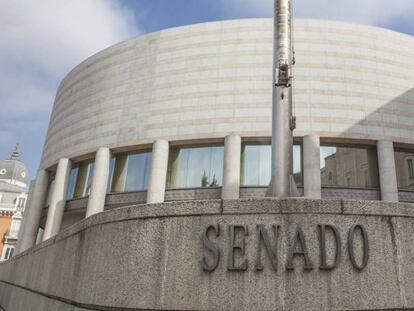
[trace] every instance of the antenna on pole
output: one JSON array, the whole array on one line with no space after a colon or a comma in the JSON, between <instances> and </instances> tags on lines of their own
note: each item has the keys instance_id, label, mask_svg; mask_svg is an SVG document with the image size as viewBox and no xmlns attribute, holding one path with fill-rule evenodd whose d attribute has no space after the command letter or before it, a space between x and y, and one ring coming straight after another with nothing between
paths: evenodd
<instances>
[{"instance_id":1,"label":"antenna on pole","mask_svg":"<svg viewBox=\"0 0 414 311\"><path fill-rule=\"evenodd\" d=\"M272 115L272 178L268 192L268 196L275 197L289 197L293 195L292 187L294 186L293 175L293 131L296 126L295 118L292 115L292 104L293 100L292 91L292 69L294 60L292 38L292 5L291 0L274 0L274 51L273 74Z\"/></svg>"}]
</instances>

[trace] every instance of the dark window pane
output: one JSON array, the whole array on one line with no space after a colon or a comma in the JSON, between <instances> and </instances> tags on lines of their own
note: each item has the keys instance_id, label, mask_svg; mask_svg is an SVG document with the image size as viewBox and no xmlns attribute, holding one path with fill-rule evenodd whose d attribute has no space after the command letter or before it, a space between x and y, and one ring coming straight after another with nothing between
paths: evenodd
<instances>
[{"instance_id":1,"label":"dark window pane","mask_svg":"<svg viewBox=\"0 0 414 311\"><path fill-rule=\"evenodd\" d=\"M90 189L92 181L94 168L94 163L92 162L88 162L90 163L83 163L78 166L77 174L76 183L74 190L73 198L78 198L88 196L90 193Z\"/></svg>"},{"instance_id":2,"label":"dark window pane","mask_svg":"<svg viewBox=\"0 0 414 311\"><path fill-rule=\"evenodd\" d=\"M114 157L112 157L110 161L109 172L107 188L107 193L109 193L111 192L111 188L113 181L114 172L115 166L115 162L116 158Z\"/></svg>"},{"instance_id":3,"label":"dark window pane","mask_svg":"<svg viewBox=\"0 0 414 311\"><path fill-rule=\"evenodd\" d=\"M410 180L414 179L414 172L413 165L413 161L412 159L408 159L407 162L408 170L409 174L409 178Z\"/></svg>"},{"instance_id":4,"label":"dark window pane","mask_svg":"<svg viewBox=\"0 0 414 311\"><path fill-rule=\"evenodd\" d=\"M69 182L67 195L67 199L72 199L74 198L74 194L76 183L78 172L79 167L75 167L73 168L72 168ZM49 190L50 197L48 197L48 203L50 204L51 195L53 191L54 187L54 181L52 182L50 186L50 192Z\"/></svg>"},{"instance_id":5,"label":"dark window pane","mask_svg":"<svg viewBox=\"0 0 414 311\"><path fill-rule=\"evenodd\" d=\"M321 158L321 181L323 186L354 187L379 187L378 164L376 149L372 148L341 147L329 146L322 146L320 154Z\"/></svg>"},{"instance_id":6,"label":"dark window pane","mask_svg":"<svg viewBox=\"0 0 414 311\"><path fill-rule=\"evenodd\" d=\"M23 208L25 203L25 198L20 198L18 199L18 203L17 207L19 208Z\"/></svg>"},{"instance_id":7,"label":"dark window pane","mask_svg":"<svg viewBox=\"0 0 414 311\"><path fill-rule=\"evenodd\" d=\"M398 189L405 190L414 191L414 152L404 151L396 151L394 155L395 159L397 179Z\"/></svg>"},{"instance_id":8,"label":"dark window pane","mask_svg":"<svg viewBox=\"0 0 414 311\"><path fill-rule=\"evenodd\" d=\"M123 154L125 155L119 155L116 157L113 175L112 179L111 192L123 192L125 188L125 183L127 171L127 167L128 155Z\"/></svg>"},{"instance_id":9,"label":"dark window pane","mask_svg":"<svg viewBox=\"0 0 414 311\"><path fill-rule=\"evenodd\" d=\"M90 194L91 186L93 178L94 170L94 163L89 163L88 170L87 179L85 185L85 189L83 195L84 196L89 196Z\"/></svg>"},{"instance_id":10,"label":"dark window pane","mask_svg":"<svg viewBox=\"0 0 414 311\"><path fill-rule=\"evenodd\" d=\"M151 160L151 153L142 153L138 154L128 155L126 179L124 191L138 191L147 189L148 179L150 170Z\"/></svg>"}]
</instances>

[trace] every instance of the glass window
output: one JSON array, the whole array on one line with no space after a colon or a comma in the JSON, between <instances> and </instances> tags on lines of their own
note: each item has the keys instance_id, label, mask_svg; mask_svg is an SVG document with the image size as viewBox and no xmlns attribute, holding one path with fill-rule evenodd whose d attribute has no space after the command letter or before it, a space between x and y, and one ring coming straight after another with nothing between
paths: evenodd
<instances>
[{"instance_id":1,"label":"glass window","mask_svg":"<svg viewBox=\"0 0 414 311\"><path fill-rule=\"evenodd\" d=\"M49 206L50 204L51 198L53 194L55 184L54 175L49 181L47 193L46 198L45 206ZM69 196L70 184L69 185L68 190L68 195L66 196Z\"/></svg>"},{"instance_id":2,"label":"glass window","mask_svg":"<svg viewBox=\"0 0 414 311\"><path fill-rule=\"evenodd\" d=\"M241 167L241 185L246 186L268 186L271 178L271 144L244 144L242 148ZM293 145L293 175L295 182L299 187L302 183L302 174L301 151L301 145Z\"/></svg>"},{"instance_id":3,"label":"glass window","mask_svg":"<svg viewBox=\"0 0 414 311\"><path fill-rule=\"evenodd\" d=\"M364 176L365 186L368 187L369 187L369 179L370 181L369 177L369 173L367 168L364 168Z\"/></svg>"},{"instance_id":4,"label":"glass window","mask_svg":"<svg viewBox=\"0 0 414 311\"><path fill-rule=\"evenodd\" d=\"M107 193L110 193L111 191L112 184L114 172L115 164L116 157L112 157L110 161L109 173L107 187Z\"/></svg>"},{"instance_id":5,"label":"glass window","mask_svg":"<svg viewBox=\"0 0 414 311\"><path fill-rule=\"evenodd\" d=\"M167 188L213 187L217 187L222 185L223 164L224 150L223 146L210 146L208 147L178 148L171 148L170 153L168 169Z\"/></svg>"},{"instance_id":6,"label":"glass window","mask_svg":"<svg viewBox=\"0 0 414 311\"><path fill-rule=\"evenodd\" d=\"M24 206L25 202L25 198L18 198L17 207L17 208L22 209Z\"/></svg>"},{"instance_id":7,"label":"glass window","mask_svg":"<svg viewBox=\"0 0 414 311\"><path fill-rule=\"evenodd\" d=\"M152 152L142 152L142 153L118 155L114 161L113 168L110 178L112 179L111 186L111 191L114 192L141 191L147 189L149 175L151 166Z\"/></svg>"},{"instance_id":8,"label":"glass window","mask_svg":"<svg viewBox=\"0 0 414 311\"><path fill-rule=\"evenodd\" d=\"M16 236L16 238L20 229L21 221L21 220L14 219L11 224L9 234L11 236Z\"/></svg>"},{"instance_id":9,"label":"glass window","mask_svg":"<svg viewBox=\"0 0 414 311\"><path fill-rule=\"evenodd\" d=\"M67 195L67 199L74 199L84 197L89 195L93 176L94 168L94 162L87 162L85 163L81 163L72 168L69 182Z\"/></svg>"},{"instance_id":10,"label":"glass window","mask_svg":"<svg viewBox=\"0 0 414 311\"><path fill-rule=\"evenodd\" d=\"M321 180L323 186L354 187L379 187L378 166L377 154L375 148L352 147L332 146L322 146L320 150Z\"/></svg>"},{"instance_id":11,"label":"glass window","mask_svg":"<svg viewBox=\"0 0 414 311\"><path fill-rule=\"evenodd\" d=\"M414 191L414 152L406 151L396 151L394 154L396 168L397 180L398 188L402 190L407 190Z\"/></svg>"},{"instance_id":12,"label":"glass window","mask_svg":"<svg viewBox=\"0 0 414 311\"><path fill-rule=\"evenodd\" d=\"M3 259L6 260L10 259L13 255L14 251L14 247L7 247L5 252L4 257Z\"/></svg>"},{"instance_id":13,"label":"glass window","mask_svg":"<svg viewBox=\"0 0 414 311\"><path fill-rule=\"evenodd\" d=\"M80 165L79 166L74 194L74 198L78 198L88 196L90 193L90 188L93 176L94 167L94 163L84 163Z\"/></svg>"},{"instance_id":14,"label":"glass window","mask_svg":"<svg viewBox=\"0 0 414 311\"><path fill-rule=\"evenodd\" d=\"M93 177L94 172L94 168L95 164L93 163L89 163L87 171L87 177L86 179L84 191L82 192L83 196L90 195L91 188Z\"/></svg>"},{"instance_id":15,"label":"glass window","mask_svg":"<svg viewBox=\"0 0 414 311\"><path fill-rule=\"evenodd\" d=\"M270 182L271 176L271 145L244 145L242 149L241 178L241 184L247 186L247 185L254 186L268 186Z\"/></svg>"},{"instance_id":16,"label":"glass window","mask_svg":"<svg viewBox=\"0 0 414 311\"><path fill-rule=\"evenodd\" d=\"M68 188L67 195L67 199L72 199L74 198L74 194L75 188L78 172L78 167L73 167L71 171ZM49 206L52 193L53 193L52 184L53 182L53 189L55 181L53 179L53 181L50 185L49 190L50 188L48 195L47 206L48 204Z\"/></svg>"},{"instance_id":17,"label":"glass window","mask_svg":"<svg viewBox=\"0 0 414 311\"><path fill-rule=\"evenodd\" d=\"M409 179L412 180L414 179L414 173L413 164L413 160L411 159L407 159L407 163L408 171Z\"/></svg>"},{"instance_id":18,"label":"glass window","mask_svg":"<svg viewBox=\"0 0 414 311\"><path fill-rule=\"evenodd\" d=\"M128 155L128 167L125 184L125 191L130 191L143 190L147 189L148 180L150 168L151 157L151 153L144 153L140 154Z\"/></svg>"}]
</instances>

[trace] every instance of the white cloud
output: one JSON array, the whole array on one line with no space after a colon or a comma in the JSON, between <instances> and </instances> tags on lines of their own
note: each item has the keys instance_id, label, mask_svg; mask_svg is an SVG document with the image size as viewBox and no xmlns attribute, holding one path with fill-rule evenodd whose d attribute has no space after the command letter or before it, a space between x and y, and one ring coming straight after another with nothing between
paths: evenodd
<instances>
[{"instance_id":1,"label":"white cloud","mask_svg":"<svg viewBox=\"0 0 414 311\"><path fill-rule=\"evenodd\" d=\"M57 86L67 73L75 66L89 56L111 45L139 34L134 15L132 11L124 6L117 0L0 0L0 134L2 138L0 142L9 141L11 145L1 148L0 151L6 150L6 154L0 153L0 159L5 157L12 150L13 140L19 139L23 145L25 139L29 139L32 131L37 130L40 122L46 128L50 111L53 104ZM12 125L25 119L27 138L22 130L17 133ZM40 154L42 142L38 141L38 150L31 150L32 153Z\"/></svg>"},{"instance_id":2,"label":"white cloud","mask_svg":"<svg viewBox=\"0 0 414 311\"><path fill-rule=\"evenodd\" d=\"M97 51L122 40L137 34L133 15L129 10L121 6L117 1L107 0L30 0L18 1L0 0L0 20L3 25L0 29L0 35L1 59L8 61L11 59L39 66L48 73L55 75L62 74L62 70L68 70L70 66Z\"/></svg>"},{"instance_id":3,"label":"white cloud","mask_svg":"<svg viewBox=\"0 0 414 311\"><path fill-rule=\"evenodd\" d=\"M116 1L106 0L32 0L18 1L0 0L0 20L2 25L0 29L0 95L2 110L11 113L24 113L25 108L28 114L37 109L49 109L54 99L49 96L55 93L55 87L57 80L61 80L70 69L85 58L102 49L120 41L136 35L139 31L136 27L133 14Z\"/></svg>"},{"instance_id":4,"label":"white cloud","mask_svg":"<svg viewBox=\"0 0 414 311\"><path fill-rule=\"evenodd\" d=\"M318 18L339 20L343 20L375 25L385 25L389 23L400 16L408 14L414 14L414 9L413 0L395 0L395 1L381 0L293 0L293 5L294 15L298 17ZM274 0L220 0L223 6L228 10L234 10L241 14L245 13L255 15L271 16L272 14Z\"/></svg>"},{"instance_id":5,"label":"white cloud","mask_svg":"<svg viewBox=\"0 0 414 311\"><path fill-rule=\"evenodd\" d=\"M14 142L12 140L13 138L12 132L11 134L10 131L4 131L0 129L0 144L3 145L10 144ZM7 151L9 151L8 149Z\"/></svg>"}]
</instances>

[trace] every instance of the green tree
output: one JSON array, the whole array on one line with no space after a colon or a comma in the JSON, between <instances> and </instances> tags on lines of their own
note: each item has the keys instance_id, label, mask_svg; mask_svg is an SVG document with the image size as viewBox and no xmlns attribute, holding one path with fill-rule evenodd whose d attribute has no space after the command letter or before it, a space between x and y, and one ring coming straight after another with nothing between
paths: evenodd
<instances>
[{"instance_id":1,"label":"green tree","mask_svg":"<svg viewBox=\"0 0 414 311\"><path fill-rule=\"evenodd\" d=\"M207 177L205 170L204 172L201 179L201 186L203 187L207 187L208 185L208 175Z\"/></svg>"},{"instance_id":2,"label":"green tree","mask_svg":"<svg viewBox=\"0 0 414 311\"><path fill-rule=\"evenodd\" d=\"M210 187L218 187L218 182L215 175L214 173L212 181L210 184Z\"/></svg>"}]
</instances>

